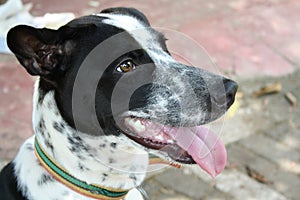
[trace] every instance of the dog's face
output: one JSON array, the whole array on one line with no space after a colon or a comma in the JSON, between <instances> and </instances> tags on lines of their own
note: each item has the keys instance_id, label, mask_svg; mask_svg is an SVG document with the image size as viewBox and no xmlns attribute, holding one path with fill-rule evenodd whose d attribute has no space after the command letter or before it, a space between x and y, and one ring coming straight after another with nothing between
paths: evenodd
<instances>
[{"instance_id":1,"label":"dog's face","mask_svg":"<svg viewBox=\"0 0 300 200\"><path fill-rule=\"evenodd\" d=\"M217 154L209 153L211 157L208 162L218 162L217 158L224 162L224 150L215 136L207 136L199 125L208 123L222 116L233 102L237 86L233 81L192 66L187 66L177 62L173 59L167 49L165 36L151 28L145 16L135 9L121 8L105 9L100 14L83 17L74 20L57 30L37 29L26 26L17 26L8 33L8 45L15 54L20 62L30 74L40 76L40 100L48 92L54 90L56 102L63 118L75 129L94 136L100 135L118 135L123 134L148 150L153 149L155 153L183 163L197 163L211 174L219 173L220 169L208 169L202 162L195 154L201 142L209 149L215 147ZM192 137L197 139L193 142L187 140ZM223 168L224 163L216 168Z\"/></svg>"}]
</instances>

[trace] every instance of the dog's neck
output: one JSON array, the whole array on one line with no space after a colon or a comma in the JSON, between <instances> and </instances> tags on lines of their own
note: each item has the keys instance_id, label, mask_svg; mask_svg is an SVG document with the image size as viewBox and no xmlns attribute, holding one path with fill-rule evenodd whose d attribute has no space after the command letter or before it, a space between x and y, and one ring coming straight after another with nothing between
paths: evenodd
<instances>
[{"instance_id":1,"label":"dog's neck","mask_svg":"<svg viewBox=\"0 0 300 200\"><path fill-rule=\"evenodd\" d=\"M44 150L55 162L67 170L71 174L77 178L88 183L97 184L106 187L122 189L131 189L141 184L145 177L148 164L148 154L134 145L131 140L124 136L115 136L111 135L93 136L79 132L68 125L62 117L56 104L54 97L54 91L50 91L44 96L42 100L39 100L39 80L37 80L34 93L33 122L34 131L37 139Z\"/></svg>"}]
</instances>

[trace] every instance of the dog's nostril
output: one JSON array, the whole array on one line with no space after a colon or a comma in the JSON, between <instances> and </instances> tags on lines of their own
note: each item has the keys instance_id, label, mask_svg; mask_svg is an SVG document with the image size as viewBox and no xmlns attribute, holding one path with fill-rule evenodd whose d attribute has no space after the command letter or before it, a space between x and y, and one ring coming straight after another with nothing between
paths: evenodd
<instances>
[{"instance_id":1,"label":"dog's nostril","mask_svg":"<svg viewBox=\"0 0 300 200\"><path fill-rule=\"evenodd\" d=\"M223 80L226 94L226 98L227 108L228 108L234 103L235 97L238 87L237 83L233 81L228 79L225 79Z\"/></svg>"}]
</instances>

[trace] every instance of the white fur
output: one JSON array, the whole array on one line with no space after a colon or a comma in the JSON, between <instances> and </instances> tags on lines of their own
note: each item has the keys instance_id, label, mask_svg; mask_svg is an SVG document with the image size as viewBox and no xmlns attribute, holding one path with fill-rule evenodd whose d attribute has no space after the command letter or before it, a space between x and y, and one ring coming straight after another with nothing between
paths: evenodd
<instances>
[{"instance_id":1,"label":"white fur","mask_svg":"<svg viewBox=\"0 0 300 200\"><path fill-rule=\"evenodd\" d=\"M124 30L130 34L144 49L149 55L156 64L159 64L161 60L162 61L175 62L175 61L172 56L171 56L164 51L163 50L157 40L156 35L152 32L155 31L151 28L146 26L143 22L136 18L132 16L117 14L105 14L101 13L99 14L95 14L100 17L105 17L109 19L104 19L102 22L119 28Z\"/></svg>"}]
</instances>

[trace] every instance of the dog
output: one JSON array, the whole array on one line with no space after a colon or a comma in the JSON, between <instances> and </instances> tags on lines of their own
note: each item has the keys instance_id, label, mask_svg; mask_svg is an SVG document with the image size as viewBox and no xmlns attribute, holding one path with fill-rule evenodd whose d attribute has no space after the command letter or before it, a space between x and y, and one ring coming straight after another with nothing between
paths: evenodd
<instances>
[{"instance_id":1,"label":"dog","mask_svg":"<svg viewBox=\"0 0 300 200\"><path fill-rule=\"evenodd\" d=\"M237 89L237 83L222 76L211 73L199 68L182 64L174 60L167 48L165 36L152 28L144 14L133 8L124 8L119 7L106 9L98 14L80 17L55 30L45 28L39 29L24 25L20 25L11 29L7 36L7 42L10 49L29 74L38 77L35 84L33 103L33 125L34 135L25 141L14 160L3 169L0 176L0 186L1 200L42 200L131 199L146 199L137 188L141 185L153 158L172 165L187 164L198 164L202 169L213 177L222 172L226 163L226 151L224 146L215 134L202 126L221 117L233 103Z\"/></svg>"}]
</instances>

